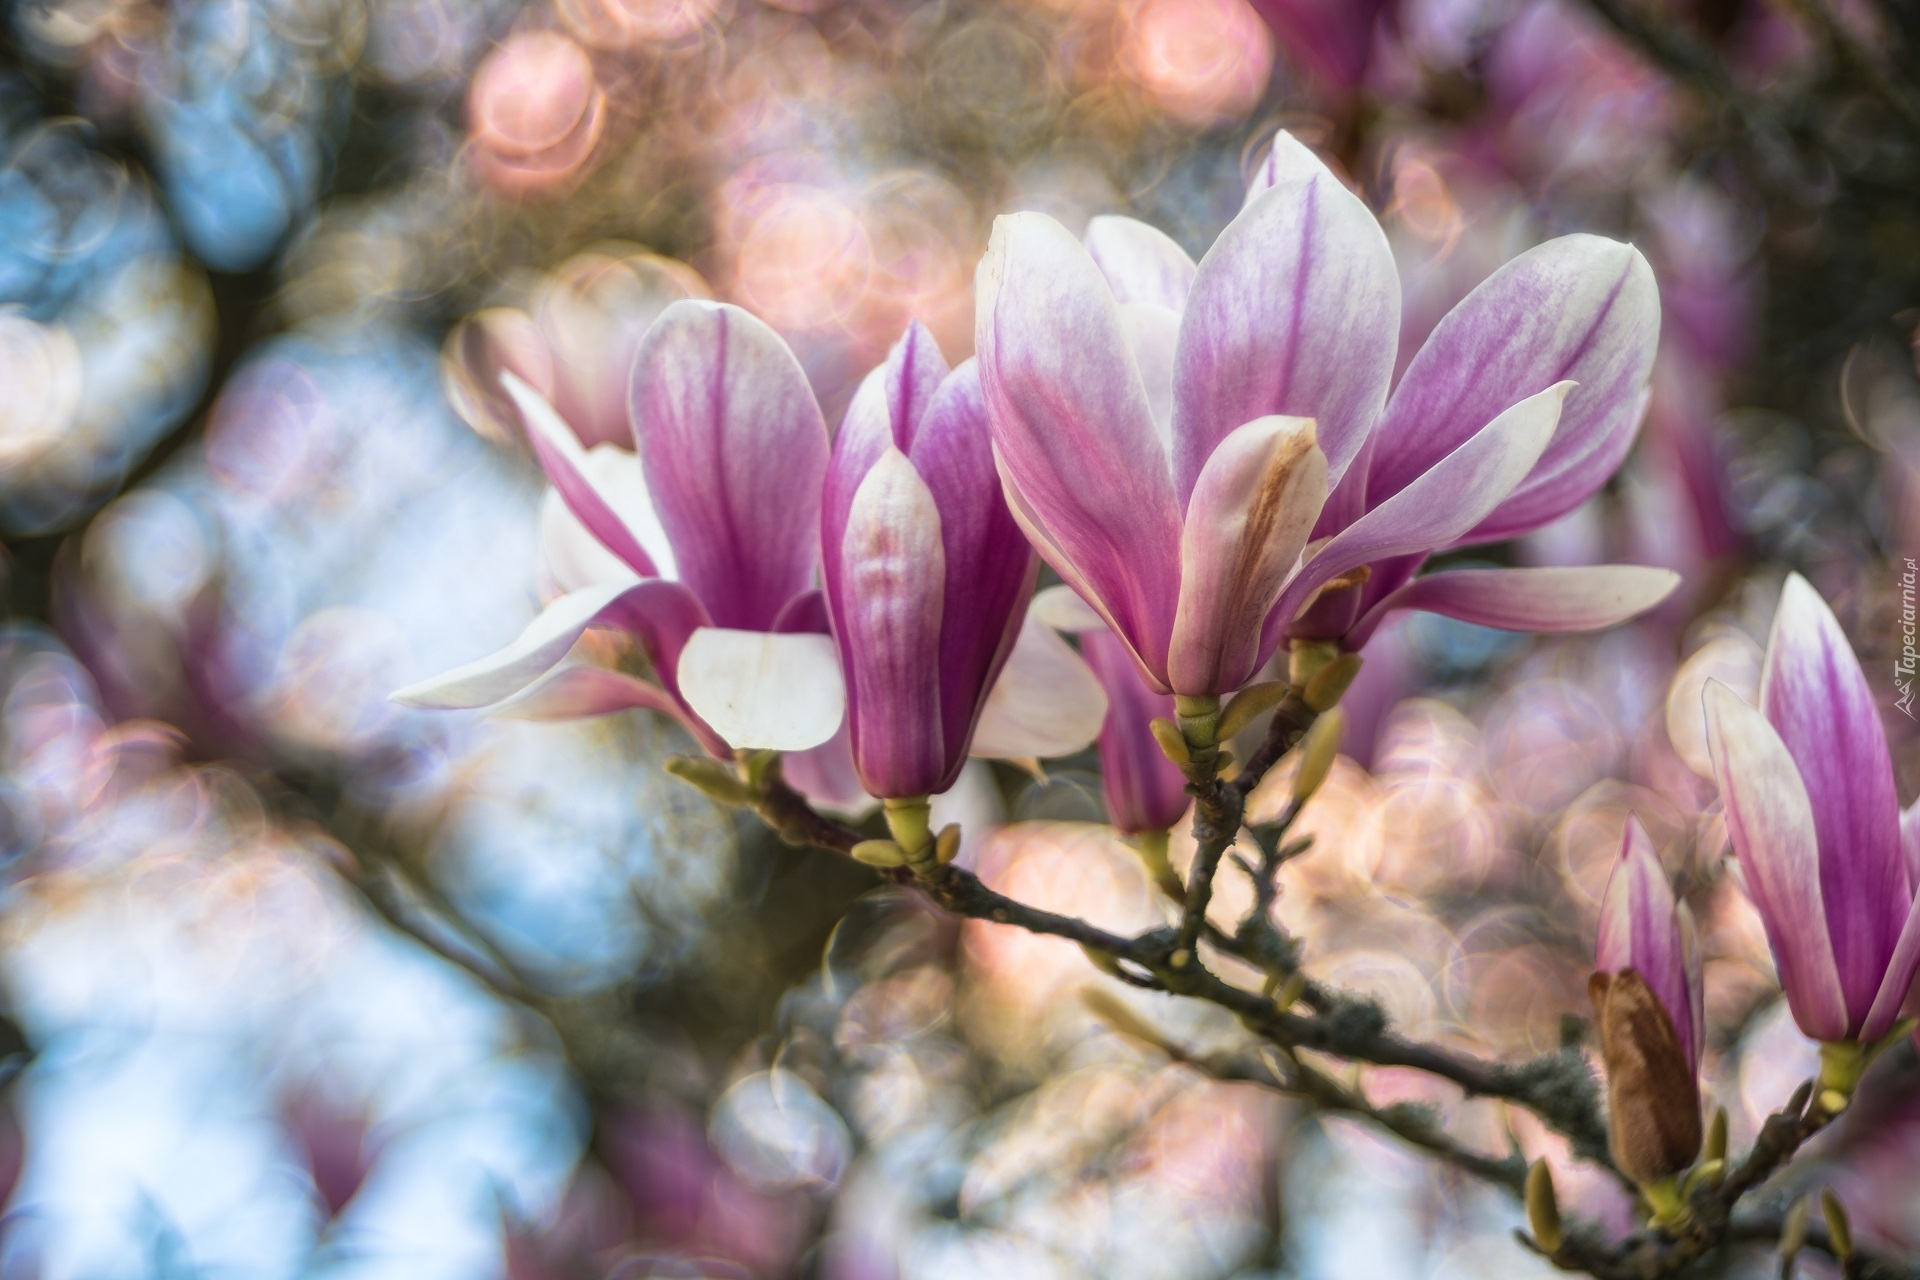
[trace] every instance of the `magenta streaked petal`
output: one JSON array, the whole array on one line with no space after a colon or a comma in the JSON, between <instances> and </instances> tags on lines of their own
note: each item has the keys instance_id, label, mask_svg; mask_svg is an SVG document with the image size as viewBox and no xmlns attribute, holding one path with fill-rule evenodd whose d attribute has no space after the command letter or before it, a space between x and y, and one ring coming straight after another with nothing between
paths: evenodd
<instances>
[{"instance_id":1,"label":"magenta streaked petal","mask_svg":"<svg viewBox=\"0 0 1920 1280\"><path fill-rule=\"evenodd\" d=\"M1701 1026L1694 1021L1694 1000L1688 977L1688 958L1678 906L1665 867L1636 816L1629 815L1621 848L1603 897L1596 948L1596 969L1613 974L1630 967L1639 973L1669 1013L1690 1064L1698 1070Z\"/></svg>"},{"instance_id":2,"label":"magenta streaked petal","mask_svg":"<svg viewBox=\"0 0 1920 1280\"><path fill-rule=\"evenodd\" d=\"M1174 698L1150 690L1140 678L1130 654L1110 632L1098 631L1081 636L1081 655L1106 692L1109 708L1098 737L1103 789L1111 825L1128 834L1166 830L1181 822L1190 804L1183 775L1164 755L1148 726L1155 717L1175 718Z\"/></svg>"},{"instance_id":3,"label":"magenta streaked petal","mask_svg":"<svg viewBox=\"0 0 1920 1280\"><path fill-rule=\"evenodd\" d=\"M1095 740L1108 709L1108 701L1099 681L1077 653L1046 625L1029 615L1024 619L1016 643L988 697L972 738L973 756L1022 760L1051 758L1079 752Z\"/></svg>"},{"instance_id":4,"label":"magenta streaked petal","mask_svg":"<svg viewBox=\"0 0 1920 1280\"><path fill-rule=\"evenodd\" d=\"M1482 542L1515 536L1566 514L1606 482L1638 429L1659 332L1659 295L1650 266L1633 246L1591 235L1560 236L1503 266L1444 317L1408 367L1377 429L1369 466L1368 501L1375 506L1405 488L1506 405L1558 382L1575 382L1556 435L1525 482L1461 540Z\"/></svg>"},{"instance_id":5,"label":"magenta streaked petal","mask_svg":"<svg viewBox=\"0 0 1920 1280\"><path fill-rule=\"evenodd\" d=\"M1104 215L1091 218L1084 239L1085 247L1121 304L1146 303L1178 313L1184 307L1196 270L1195 262L1173 239L1153 226L1125 216Z\"/></svg>"},{"instance_id":6,"label":"magenta streaked petal","mask_svg":"<svg viewBox=\"0 0 1920 1280\"><path fill-rule=\"evenodd\" d=\"M1920 895L1909 904L1899 935L1881 983L1857 1036L1862 1042L1871 1043L1886 1035L1900 1015L1913 987L1916 974L1920 969Z\"/></svg>"},{"instance_id":7,"label":"magenta streaked petal","mask_svg":"<svg viewBox=\"0 0 1920 1280\"><path fill-rule=\"evenodd\" d=\"M1416 579L1381 599L1357 624L1346 640L1353 649L1362 648L1376 627L1391 613L1402 609L1431 612L1484 626L1516 631L1551 633L1594 630L1615 626L1656 606L1680 584L1679 575L1666 569L1634 565L1447 570Z\"/></svg>"},{"instance_id":8,"label":"magenta streaked petal","mask_svg":"<svg viewBox=\"0 0 1920 1280\"><path fill-rule=\"evenodd\" d=\"M676 553L680 578L697 594L721 628L766 629L789 599L812 585L819 547L821 493L829 456L827 430L803 371L783 341L765 323L731 305L682 300L671 305L650 328L637 355L629 400L636 440L663 526Z\"/></svg>"},{"instance_id":9,"label":"magenta streaked petal","mask_svg":"<svg viewBox=\"0 0 1920 1280\"><path fill-rule=\"evenodd\" d=\"M1193 491L1181 535L1182 579L1168 664L1170 684L1177 694L1217 694L1230 692L1247 682L1263 661L1263 623L1296 563L1326 494L1326 459L1316 445L1313 420L1274 416L1251 421L1227 436L1208 460Z\"/></svg>"},{"instance_id":10,"label":"magenta streaked petal","mask_svg":"<svg viewBox=\"0 0 1920 1280\"><path fill-rule=\"evenodd\" d=\"M1572 384L1561 383L1509 407L1412 482L1333 537L1312 554L1280 597L1272 626L1283 628L1296 618L1318 588L1332 578L1370 562L1427 551L1450 542L1478 522L1527 474L1553 435L1562 404Z\"/></svg>"},{"instance_id":11,"label":"magenta streaked petal","mask_svg":"<svg viewBox=\"0 0 1920 1280\"><path fill-rule=\"evenodd\" d=\"M995 468L977 362L969 359L942 384L921 419L907 456L930 492L938 512L945 581L938 660L942 733L947 766L935 791L944 791L957 776L981 710L1015 643L1039 567L1038 557L1006 507Z\"/></svg>"},{"instance_id":12,"label":"magenta streaked petal","mask_svg":"<svg viewBox=\"0 0 1920 1280\"><path fill-rule=\"evenodd\" d=\"M923 417L951 370L933 335L917 320L913 320L891 349L885 367L885 383L888 414L894 433L893 443L904 452L908 449Z\"/></svg>"},{"instance_id":13,"label":"magenta streaked petal","mask_svg":"<svg viewBox=\"0 0 1920 1280\"><path fill-rule=\"evenodd\" d=\"M1805 579L1794 573L1785 582L1763 665L1760 704L1796 765L1810 803L1819 852L1822 899L1847 1006L1855 1023L1864 1017L1878 989L1914 896L1901 846L1900 815L1889 750L1873 694L1843 631L1824 601Z\"/></svg>"},{"instance_id":14,"label":"magenta streaked petal","mask_svg":"<svg viewBox=\"0 0 1920 1280\"><path fill-rule=\"evenodd\" d=\"M1901 817L1901 844L1910 884L1920 891L1920 799L1903 811Z\"/></svg>"},{"instance_id":15,"label":"magenta streaked petal","mask_svg":"<svg viewBox=\"0 0 1920 1280\"><path fill-rule=\"evenodd\" d=\"M855 822L861 821L878 807L879 801L868 795L861 784L853 762L848 725L844 722L831 739L817 747L783 756L781 763L783 777L817 809L836 817Z\"/></svg>"},{"instance_id":16,"label":"magenta streaked petal","mask_svg":"<svg viewBox=\"0 0 1920 1280\"><path fill-rule=\"evenodd\" d=\"M488 709L490 717L545 722L590 718L639 708L664 713L682 725L709 752L723 759L732 756L727 744L686 707L661 687L616 671L584 663L561 664L520 692Z\"/></svg>"},{"instance_id":17,"label":"magenta streaked petal","mask_svg":"<svg viewBox=\"0 0 1920 1280\"><path fill-rule=\"evenodd\" d=\"M519 692L539 676L558 664L589 626L617 624L624 596L652 584L625 582L590 587L557 599L532 621L511 644L486 657L431 678L407 686L389 695L393 702L422 709L462 709L489 706Z\"/></svg>"},{"instance_id":18,"label":"magenta streaked petal","mask_svg":"<svg viewBox=\"0 0 1920 1280\"><path fill-rule=\"evenodd\" d=\"M672 576L673 562L665 534L653 509L637 456L602 444L589 453L543 397L510 372L502 375L502 384L520 412L528 438L544 471L573 515L605 547L643 577Z\"/></svg>"},{"instance_id":19,"label":"magenta streaked petal","mask_svg":"<svg viewBox=\"0 0 1920 1280\"><path fill-rule=\"evenodd\" d=\"M1090 631L1108 631L1107 624L1093 608L1087 604L1071 586L1063 583L1047 587L1035 593L1028 611L1037 619L1057 631L1074 634Z\"/></svg>"},{"instance_id":20,"label":"magenta streaked petal","mask_svg":"<svg viewBox=\"0 0 1920 1280\"><path fill-rule=\"evenodd\" d=\"M939 659L947 572L942 541L941 514L931 490L905 455L889 447L869 471L854 497L841 546L837 549L839 586L834 601L836 636L848 682L848 707L854 760L867 791L882 798L929 795L946 772Z\"/></svg>"},{"instance_id":21,"label":"magenta streaked petal","mask_svg":"<svg viewBox=\"0 0 1920 1280\"><path fill-rule=\"evenodd\" d=\"M999 217L978 275L977 345L997 464L1017 519L1030 529L1042 555L1096 607L1162 675L1177 589L1180 515L1167 456L1156 432L1147 395L1113 293L1081 244L1052 218L1030 213Z\"/></svg>"},{"instance_id":22,"label":"magenta streaked petal","mask_svg":"<svg viewBox=\"0 0 1920 1280\"><path fill-rule=\"evenodd\" d=\"M1742 867L1746 886L1762 919L1794 1019L1805 1034L1820 1040L1846 1040L1852 1028L1836 962L1823 901L1821 862L1808 795L1791 755L1767 719L1717 681L1709 680L1703 692L1708 744L1725 811L1728 833Z\"/></svg>"},{"instance_id":23,"label":"magenta streaked petal","mask_svg":"<svg viewBox=\"0 0 1920 1280\"><path fill-rule=\"evenodd\" d=\"M1274 142L1278 181L1246 207L1222 233L1200 264L1185 308L1174 375L1174 469L1178 495L1186 502L1210 454L1229 433L1258 417L1281 415L1314 418L1331 482L1337 483L1380 415L1391 380L1398 340L1400 285L1388 242L1371 212L1306 148L1283 132Z\"/></svg>"},{"instance_id":24,"label":"magenta streaked petal","mask_svg":"<svg viewBox=\"0 0 1920 1280\"><path fill-rule=\"evenodd\" d=\"M680 653L676 677L687 706L733 748L802 751L827 742L839 728L845 711L845 695L838 658L831 638L813 633L784 634L709 627L694 631Z\"/></svg>"}]
</instances>

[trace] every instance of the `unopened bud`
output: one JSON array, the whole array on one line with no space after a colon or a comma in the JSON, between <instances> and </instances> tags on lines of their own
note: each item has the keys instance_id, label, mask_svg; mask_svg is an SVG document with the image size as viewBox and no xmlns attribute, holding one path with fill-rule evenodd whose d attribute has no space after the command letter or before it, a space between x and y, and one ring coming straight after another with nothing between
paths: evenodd
<instances>
[{"instance_id":1,"label":"unopened bud","mask_svg":"<svg viewBox=\"0 0 1920 1280\"><path fill-rule=\"evenodd\" d=\"M1696 1190L1700 1187L1717 1185L1724 1175L1725 1163L1723 1158L1704 1159L1690 1171L1681 1187L1681 1197L1683 1201L1690 1200Z\"/></svg>"},{"instance_id":2,"label":"unopened bud","mask_svg":"<svg viewBox=\"0 0 1920 1280\"><path fill-rule=\"evenodd\" d=\"M1724 1106L1716 1106L1709 1122L1703 1146L1702 1155L1703 1161L1725 1161L1728 1149L1728 1115Z\"/></svg>"},{"instance_id":3,"label":"unopened bud","mask_svg":"<svg viewBox=\"0 0 1920 1280\"><path fill-rule=\"evenodd\" d=\"M937 863L944 865L952 863L960 851L961 843L961 831L958 824L947 824L937 835L935 841L935 854Z\"/></svg>"},{"instance_id":4,"label":"unopened bud","mask_svg":"<svg viewBox=\"0 0 1920 1280\"><path fill-rule=\"evenodd\" d=\"M1843 1206L1831 1189L1824 1189L1821 1194L1821 1207L1828 1229L1833 1255L1844 1265L1851 1258L1854 1248L1849 1219Z\"/></svg>"},{"instance_id":5,"label":"unopened bud","mask_svg":"<svg viewBox=\"0 0 1920 1280\"><path fill-rule=\"evenodd\" d=\"M1804 1246L1809 1212L1809 1199L1803 1196L1795 1200L1784 1216L1778 1246L1784 1272Z\"/></svg>"},{"instance_id":6,"label":"unopened bud","mask_svg":"<svg viewBox=\"0 0 1920 1280\"><path fill-rule=\"evenodd\" d=\"M672 755L663 762L667 772L699 790L719 803L738 806L750 806L758 800L755 794L733 769L709 758L684 755Z\"/></svg>"},{"instance_id":7,"label":"unopened bud","mask_svg":"<svg viewBox=\"0 0 1920 1280\"><path fill-rule=\"evenodd\" d=\"M1697 1077L1681 1046L1670 1014L1639 973L1630 968L1615 973L1599 972L1590 976L1589 991L1596 1014L1595 1026L1606 1072L1610 1149L1617 1166L1642 1188L1665 1226L1682 1207L1673 1179L1694 1164L1703 1140Z\"/></svg>"},{"instance_id":8,"label":"unopened bud","mask_svg":"<svg viewBox=\"0 0 1920 1280\"><path fill-rule=\"evenodd\" d=\"M1528 1172L1525 1187L1525 1199L1529 1225L1535 1240L1548 1255L1558 1252L1564 1240L1564 1233L1551 1172L1545 1159L1534 1161Z\"/></svg>"},{"instance_id":9,"label":"unopened bud","mask_svg":"<svg viewBox=\"0 0 1920 1280\"><path fill-rule=\"evenodd\" d=\"M1323 713L1335 707L1360 672L1362 661L1358 653L1343 653L1333 659L1308 682L1301 696L1311 710Z\"/></svg>"},{"instance_id":10,"label":"unopened bud","mask_svg":"<svg viewBox=\"0 0 1920 1280\"><path fill-rule=\"evenodd\" d=\"M890 868L906 865L909 860L908 852L899 844L891 840L875 839L862 841L854 845L850 852L853 858L868 865L883 868Z\"/></svg>"},{"instance_id":11,"label":"unopened bud","mask_svg":"<svg viewBox=\"0 0 1920 1280\"><path fill-rule=\"evenodd\" d=\"M1270 711L1284 699L1289 687L1286 682L1277 680L1258 683L1244 688L1229 701L1220 715L1217 732L1220 740L1231 738L1251 725L1258 716Z\"/></svg>"},{"instance_id":12,"label":"unopened bud","mask_svg":"<svg viewBox=\"0 0 1920 1280\"><path fill-rule=\"evenodd\" d=\"M1177 767L1186 768L1192 764L1192 756L1184 736L1173 720L1163 717L1155 717L1150 722L1149 729L1166 758Z\"/></svg>"},{"instance_id":13,"label":"unopened bud","mask_svg":"<svg viewBox=\"0 0 1920 1280\"><path fill-rule=\"evenodd\" d=\"M1337 708L1320 715L1300 744L1300 759L1293 781L1292 796L1295 807L1305 804L1325 782L1331 771L1345 728L1345 714Z\"/></svg>"},{"instance_id":14,"label":"unopened bud","mask_svg":"<svg viewBox=\"0 0 1920 1280\"><path fill-rule=\"evenodd\" d=\"M1115 1032L1151 1047L1171 1052L1169 1043L1161 1032L1150 1024L1134 1009L1109 991L1096 986L1087 986L1079 993L1083 1004L1093 1015Z\"/></svg>"},{"instance_id":15,"label":"unopened bud","mask_svg":"<svg viewBox=\"0 0 1920 1280\"><path fill-rule=\"evenodd\" d=\"M1273 997L1273 1001L1276 1012L1287 1013L1306 990L1306 978L1304 974L1296 971L1280 984Z\"/></svg>"}]
</instances>

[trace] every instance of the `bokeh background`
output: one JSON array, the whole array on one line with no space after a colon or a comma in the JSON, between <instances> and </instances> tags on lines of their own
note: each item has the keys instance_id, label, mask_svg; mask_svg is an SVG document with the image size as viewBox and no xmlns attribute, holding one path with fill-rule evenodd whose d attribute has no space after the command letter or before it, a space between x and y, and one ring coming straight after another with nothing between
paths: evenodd
<instances>
[{"instance_id":1,"label":"bokeh background","mask_svg":"<svg viewBox=\"0 0 1920 1280\"><path fill-rule=\"evenodd\" d=\"M1875 0L7 0L0 29L0 503L6 620L0 635L0 1278L750 1278L1538 1276L1545 1266L1511 1242L1515 1205L1361 1128L1157 1059L1102 1028L1078 999L1097 974L1070 945L941 917L851 862L785 848L660 774L679 731L638 713L560 726L401 711L386 692L495 647L538 609L541 482L495 377L521 370L591 439L621 437L625 357L667 301L706 294L749 306L793 343L832 421L910 317L926 322L955 361L972 350L972 274L996 212L1132 213L1200 253L1241 204L1244 174L1280 127L1312 144L1380 214L1405 280L1403 353L1496 265L1547 236L1587 229L1633 240L1656 265L1666 314L1651 413L1626 470L1586 508L1493 557L1528 565L1636 561L1680 569L1687 586L1656 614L1602 636L1534 640L1416 615L1370 645L1341 762L1304 822L1317 844L1286 868L1278 910L1317 975L1378 996L1406 1031L1490 1056L1550 1050L1582 1011L1598 898L1627 812L1641 816L1704 924L1712 1094L1743 1141L1814 1061L1783 1012L1758 919L1730 881L1694 706L1708 674L1750 688L1781 577L1797 567L1835 603L1885 698L1905 799L1920 788L1920 731L1894 704L1901 570L1920 550L1920 392L1910 343L1920 312L1920 17ZM1105 830L1089 758L1044 773L974 765L954 802L976 834L965 857L999 888L1122 929L1157 924L1161 909L1131 853ZM1842 1189L1860 1234L1893 1247L1920 1247L1920 1068L1906 1049L1798 1177ZM1392 1070L1367 1071L1369 1096L1429 1106L1472 1143L1550 1157L1580 1211L1624 1224L1628 1207L1525 1117ZM1219 1011L1124 993L1190 1044L1228 1041ZM1721 1262L1725 1274L1772 1274L1759 1254ZM1221 911L1247 900L1228 870Z\"/></svg>"}]
</instances>

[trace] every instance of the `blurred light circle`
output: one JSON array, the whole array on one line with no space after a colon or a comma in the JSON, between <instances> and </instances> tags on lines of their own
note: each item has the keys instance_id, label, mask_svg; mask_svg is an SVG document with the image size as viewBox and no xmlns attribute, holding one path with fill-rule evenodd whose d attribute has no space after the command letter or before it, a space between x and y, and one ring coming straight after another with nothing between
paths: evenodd
<instances>
[{"instance_id":1,"label":"blurred light circle","mask_svg":"<svg viewBox=\"0 0 1920 1280\"><path fill-rule=\"evenodd\" d=\"M739 1175L762 1191L827 1190L838 1184L852 1155L851 1139L842 1118L794 1073L777 1069L751 1074L733 1085L716 1103L709 1131L716 1150Z\"/></svg>"},{"instance_id":2,"label":"blurred light circle","mask_svg":"<svg viewBox=\"0 0 1920 1280\"><path fill-rule=\"evenodd\" d=\"M564 185L584 169L605 128L606 104L589 56L576 42L559 32L523 32L511 36L490 54L475 73L468 95L468 114L475 167L483 181L501 191L532 194Z\"/></svg>"},{"instance_id":3,"label":"blurred light circle","mask_svg":"<svg viewBox=\"0 0 1920 1280\"><path fill-rule=\"evenodd\" d=\"M1145 0L1134 13L1127 32L1123 58L1132 75L1152 99L1170 113L1189 123L1205 124L1240 118L1256 105L1272 71L1274 52L1269 29L1243 0Z\"/></svg>"},{"instance_id":4,"label":"blurred light circle","mask_svg":"<svg viewBox=\"0 0 1920 1280\"><path fill-rule=\"evenodd\" d=\"M778 189L746 233L738 250L737 277L739 292L770 324L783 329L823 328L849 317L867 286L872 250L862 219L846 198L834 191L795 185Z\"/></svg>"},{"instance_id":5,"label":"blurred light circle","mask_svg":"<svg viewBox=\"0 0 1920 1280\"><path fill-rule=\"evenodd\" d=\"M208 581L213 569L213 549L200 516L180 498L163 490L148 488L131 493L106 509L88 530L85 555L116 572L117 584L133 601L163 617L176 618Z\"/></svg>"},{"instance_id":6,"label":"blurred light circle","mask_svg":"<svg viewBox=\"0 0 1920 1280\"><path fill-rule=\"evenodd\" d=\"M395 720L400 712L385 695L402 682L408 656L406 636L388 616L359 606L322 609L301 620L282 649L267 700L268 716L274 727L296 742L336 751L366 744Z\"/></svg>"},{"instance_id":7,"label":"blurred light circle","mask_svg":"<svg viewBox=\"0 0 1920 1280\"><path fill-rule=\"evenodd\" d=\"M620 51L647 44L673 44L690 39L717 22L727 0L556 0L555 10L562 23L585 44L598 49Z\"/></svg>"},{"instance_id":8,"label":"blurred light circle","mask_svg":"<svg viewBox=\"0 0 1920 1280\"><path fill-rule=\"evenodd\" d=\"M16 465L50 450L73 424L80 404L83 383L81 353L71 334L63 327L43 325L17 312L0 312L0 387L7 389L0 397L0 463Z\"/></svg>"},{"instance_id":9,"label":"blurred light circle","mask_svg":"<svg viewBox=\"0 0 1920 1280\"><path fill-rule=\"evenodd\" d=\"M1673 677L1666 700L1665 721L1668 737L1675 751L1691 770L1707 780L1714 776L1707 744L1703 696L1708 680L1717 680L1749 704L1757 703L1763 654L1759 645L1744 633L1728 630L1709 639L1684 662Z\"/></svg>"}]
</instances>

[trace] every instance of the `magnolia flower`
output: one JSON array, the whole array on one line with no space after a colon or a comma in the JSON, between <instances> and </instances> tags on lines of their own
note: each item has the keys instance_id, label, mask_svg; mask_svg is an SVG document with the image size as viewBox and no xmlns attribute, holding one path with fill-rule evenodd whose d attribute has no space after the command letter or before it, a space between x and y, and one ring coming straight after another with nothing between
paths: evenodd
<instances>
[{"instance_id":1,"label":"magnolia flower","mask_svg":"<svg viewBox=\"0 0 1920 1280\"><path fill-rule=\"evenodd\" d=\"M1190 807L1185 777L1161 750L1149 727L1152 719L1175 717L1173 697L1153 691L1144 684L1124 645L1110 633L1091 629L1080 636L1082 655L1107 694L1108 708L1098 739L1103 789L1110 825L1130 835L1167 831L1178 823Z\"/></svg>"},{"instance_id":2,"label":"magnolia flower","mask_svg":"<svg viewBox=\"0 0 1920 1280\"><path fill-rule=\"evenodd\" d=\"M1637 567L1461 571L1412 580L1426 555L1443 547L1512 538L1567 513L1601 486L1628 449L1642 413L1659 324L1657 291L1645 260L1630 246L1586 235L1555 239L1506 265L1443 319L1388 399L1398 337L1399 286L1389 247L1374 216L1304 147L1282 132L1243 209L1197 267L1166 235L1126 218L1096 218L1083 246L1054 220L1032 212L998 219L979 277L977 344L996 457L1011 508L1041 554L1125 643L1155 690L1214 696L1245 684L1287 635L1361 646L1387 612L1414 607L1513 629L1564 630L1610 625L1657 603L1676 582L1670 571Z\"/></svg>"},{"instance_id":3,"label":"magnolia flower","mask_svg":"<svg viewBox=\"0 0 1920 1280\"><path fill-rule=\"evenodd\" d=\"M1594 972L1589 985L1607 1077L1611 1148L1616 1164L1641 1186L1655 1185L1687 1168L1698 1154L1702 1138L1698 1073L1701 1040L1705 1029L1700 961L1690 912L1675 899L1663 865L1638 819L1630 816L1603 901Z\"/></svg>"},{"instance_id":4,"label":"magnolia flower","mask_svg":"<svg viewBox=\"0 0 1920 1280\"><path fill-rule=\"evenodd\" d=\"M1716 680L1703 689L1708 744L1726 812L1727 828L1750 894L1763 921L1790 1009L1802 1032L1825 1043L1822 1083L1847 1093L1861 1063L1858 1051L1891 1031L1920 964L1920 812L1899 810L1889 747L1869 685L1835 617L1811 585L1795 574L1785 584L1764 659L1757 710Z\"/></svg>"},{"instance_id":5,"label":"magnolia flower","mask_svg":"<svg viewBox=\"0 0 1920 1280\"><path fill-rule=\"evenodd\" d=\"M977 368L972 360L950 370L932 335L916 321L856 393L837 438L826 482L821 537L827 606L847 683L847 711L854 766L867 792L886 799L930 795L951 786L970 753L1022 757L1056 756L1080 749L1096 734L1107 706L1099 685L1066 645L1043 625L1023 626L1039 562L1002 500L989 444Z\"/></svg>"},{"instance_id":6,"label":"magnolia flower","mask_svg":"<svg viewBox=\"0 0 1920 1280\"><path fill-rule=\"evenodd\" d=\"M716 756L735 748L808 749L830 740L842 720L844 693L822 601L814 582L821 490L830 453L824 421L802 370L781 339L761 321L731 305L683 300L670 306L649 330L636 356L629 403L637 454L602 445L587 452L543 398L511 374L502 379L525 421L537 455L567 509L613 558L611 571L553 601L513 643L489 657L396 692L395 701L423 708L495 707L528 718L571 717L644 707L672 714ZM597 625L632 633L651 662L655 683L587 664L561 664L580 635Z\"/></svg>"}]
</instances>

